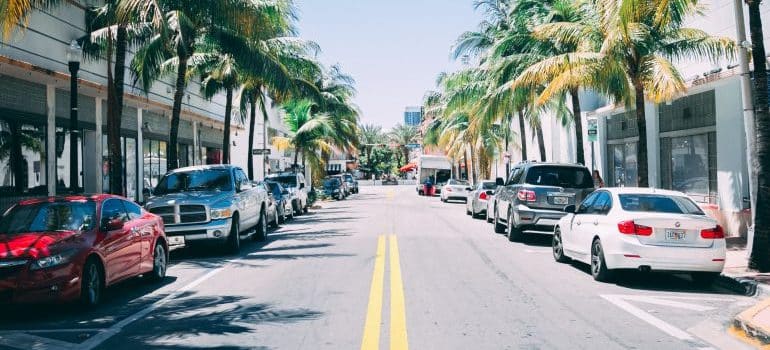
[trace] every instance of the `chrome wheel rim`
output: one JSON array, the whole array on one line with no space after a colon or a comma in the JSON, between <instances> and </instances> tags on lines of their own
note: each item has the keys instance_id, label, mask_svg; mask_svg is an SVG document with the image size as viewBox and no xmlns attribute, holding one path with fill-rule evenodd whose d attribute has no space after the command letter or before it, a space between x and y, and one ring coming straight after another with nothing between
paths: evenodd
<instances>
[{"instance_id":1,"label":"chrome wheel rim","mask_svg":"<svg viewBox=\"0 0 770 350\"><path fill-rule=\"evenodd\" d=\"M155 249L155 255L154 260L156 275L157 277L161 278L165 277L166 269L166 257L165 252L162 246L158 244Z\"/></svg>"},{"instance_id":2,"label":"chrome wheel rim","mask_svg":"<svg viewBox=\"0 0 770 350\"><path fill-rule=\"evenodd\" d=\"M562 253L562 244L560 239L560 235L557 231L554 235L553 242L553 252L555 257L560 257Z\"/></svg>"},{"instance_id":3,"label":"chrome wheel rim","mask_svg":"<svg viewBox=\"0 0 770 350\"><path fill-rule=\"evenodd\" d=\"M592 251L591 263L592 267L592 272L596 275L598 274L600 269L601 263L601 248L597 241L594 245Z\"/></svg>"}]
</instances>

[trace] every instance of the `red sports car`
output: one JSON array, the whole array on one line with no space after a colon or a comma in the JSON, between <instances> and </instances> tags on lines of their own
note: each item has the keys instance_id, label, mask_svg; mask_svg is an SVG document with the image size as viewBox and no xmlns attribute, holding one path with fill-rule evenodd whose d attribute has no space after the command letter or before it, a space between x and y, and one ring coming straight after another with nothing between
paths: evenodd
<instances>
[{"instance_id":1,"label":"red sports car","mask_svg":"<svg viewBox=\"0 0 770 350\"><path fill-rule=\"evenodd\" d=\"M144 210L138 205L124 198L110 195L56 197L23 201L12 207L0 218L0 302L16 302L20 303L81 300L85 304L91 306L99 303L104 288L126 279L144 274L155 280L160 280L165 277L168 259L168 247L161 218Z\"/></svg>"}]
</instances>

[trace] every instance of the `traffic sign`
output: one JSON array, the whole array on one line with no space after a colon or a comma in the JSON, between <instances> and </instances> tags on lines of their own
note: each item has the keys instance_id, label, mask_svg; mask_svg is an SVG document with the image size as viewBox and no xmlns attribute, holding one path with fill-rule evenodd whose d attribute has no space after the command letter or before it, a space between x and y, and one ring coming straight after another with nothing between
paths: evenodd
<instances>
[{"instance_id":1,"label":"traffic sign","mask_svg":"<svg viewBox=\"0 0 770 350\"><path fill-rule=\"evenodd\" d=\"M587 120L587 129L588 141L591 142L597 142L598 140L598 122L596 118L592 118Z\"/></svg>"},{"instance_id":2,"label":"traffic sign","mask_svg":"<svg viewBox=\"0 0 770 350\"><path fill-rule=\"evenodd\" d=\"M265 155L270 155L271 153L271 149L253 149L252 152L253 155L260 155L264 154Z\"/></svg>"}]
</instances>

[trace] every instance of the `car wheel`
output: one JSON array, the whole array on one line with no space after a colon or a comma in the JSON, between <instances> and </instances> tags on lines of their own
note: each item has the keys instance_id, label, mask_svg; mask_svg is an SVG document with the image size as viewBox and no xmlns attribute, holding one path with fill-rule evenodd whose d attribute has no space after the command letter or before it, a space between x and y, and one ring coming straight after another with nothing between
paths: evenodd
<instances>
[{"instance_id":1,"label":"car wheel","mask_svg":"<svg viewBox=\"0 0 770 350\"><path fill-rule=\"evenodd\" d=\"M286 214L288 217L288 219L293 220L295 216L293 204L290 209L288 214Z\"/></svg>"},{"instance_id":2,"label":"car wheel","mask_svg":"<svg viewBox=\"0 0 770 350\"><path fill-rule=\"evenodd\" d=\"M593 277L596 281L605 282L609 282L612 277L612 271L606 267L606 262L604 256L603 248L599 239L595 239L593 243L591 251L591 272Z\"/></svg>"},{"instance_id":3,"label":"car wheel","mask_svg":"<svg viewBox=\"0 0 770 350\"><path fill-rule=\"evenodd\" d=\"M260 218L258 223L257 226L255 235L253 236L255 241L262 241L266 240L268 227L267 222L267 216L266 214L263 210L260 214Z\"/></svg>"},{"instance_id":4,"label":"car wheel","mask_svg":"<svg viewBox=\"0 0 770 350\"><path fill-rule=\"evenodd\" d=\"M553 256L555 260L560 263L567 263L570 259L566 256L564 252L563 243L561 238L560 229L557 227L554 232L552 243Z\"/></svg>"},{"instance_id":5,"label":"car wheel","mask_svg":"<svg viewBox=\"0 0 770 350\"><path fill-rule=\"evenodd\" d=\"M151 277L151 281L156 282L163 280L166 276L168 260L168 257L165 246L160 242L156 242L155 247L153 251L153 268Z\"/></svg>"},{"instance_id":6,"label":"car wheel","mask_svg":"<svg viewBox=\"0 0 770 350\"><path fill-rule=\"evenodd\" d=\"M704 287L708 287L712 285L720 275L720 273L714 272L692 272L691 277L694 283L699 286Z\"/></svg>"},{"instance_id":7,"label":"car wheel","mask_svg":"<svg viewBox=\"0 0 770 350\"><path fill-rule=\"evenodd\" d=\"M240 233L238 216L233 216L232 219L231 229L227 241L227 248L230 253L238 253L240 249Z\"/></svg>"},{"instance_id":8,"label":"car wheel","mask_svg":"<svg viewBox=\"0 0 770 350\"><path fill-rule=\"evenodd\" d=\"M485 213L485 218L487 223L492 223L493 221L493 217L489 215L489 211L488 209Z\"/></svg>"},{"instance_id":9,"label":"car wheel","mask_svg":"<svg viewBox=\"0 0 770 350\"><path fill-rule=\"evenodd\" d=\"M473 216L475 216L470 209L469 210L466 204L466 215Z\"/></svg>"},{"instance_id":10,"label":"car wheel","mask_svg":"<svg viewBox=\"0 0 770 350\"><path fill-rule=\"evenodd\" d=\"M282 224L286 222L286 215L285 206L284 206L281 204L280 210L281 212L279 216L279 224Z\"/></svg>"},{"instance_id":11,"label":"car wheel","mask_svg":"<svg viewBox=\"0 0 770 350\"><path fill-rule=\"evenodd\" d=\"M518 242L522 241L523 233L520 228L516 227L514 224L513 215L511 211L508 216L507 227L507 237L510 242Z\"/></svg>"},{"instance_id":12,"label":"car wheel","mask_svg":"<svg viewBox=\"0 0 770 350\"><path fill-rule=\"evenodd\" d=\"M305 203L305 205L303 209L303 214L307 214L309 211L309 204L307 203Z\"/></svg>"},{"instance_id":13,"label":"car wheel","mask_svg":"<svg viewBox=\"0 0 770 350\"><path fill-rule=\"evenodd\" d=\"M494 225L494 232L500 234L505 233L506 229L506 226L500 224L499 217L499 213L497 209L498 208L495 208Z\"/></svg>"},{"instance_id":14,"label":"car wheel","mask_svg":"<svg viewBox=\"0 0 770 350\"><path fill-rule=\"evenodd\" d=\"M278 209L276 208L274 212L274 220L271 226L274 228L278 228L279 226L279 220Z\"/></svg>"},{"instance_id":15,"label":"car wheel","mask_svg":"<svg viewBox=\"0 0 770 350\"><path fill-rule=\"evenodd\" d=\"M301 203L298 199L293 206L294 212L294 216L301 216L302 212Z\"/></svg>"},{"instance_id":16,"label":"car wheel","mask_svg":"<svg viewBox=\"0 0 770 350\"><path fill-rule=\"evenodd\" d=\"M104 287L103 282L104 280L101 266L93 259L89 259L84 266L81 282L81 303L87 307L93 307L99 304Z\"/></svg>"}]
</instances>

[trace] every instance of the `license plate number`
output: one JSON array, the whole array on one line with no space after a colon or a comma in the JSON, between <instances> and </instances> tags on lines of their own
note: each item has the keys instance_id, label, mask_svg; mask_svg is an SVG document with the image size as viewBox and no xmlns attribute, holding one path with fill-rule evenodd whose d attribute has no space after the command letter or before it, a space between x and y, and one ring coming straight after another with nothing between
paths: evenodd
<instances>
[{"instance_id":1,"label":"license plate number","mask_svg":"<svg viewBox=\"0 0 770 350\"><path fill-rule=\"evenodd\" d=\"M168 236L169 244L170 245L181 245L185 244L185 237L183 236L170 236L169 238Z\"/></svg>"},{"instance_id":2,"label":"license plate number","mask_svg":"<svg viewBox=\"0 0 770 350\"><path fill-rule=\"evenodd\" d=\"M553 203L557 205L564 205L568 204L569 200L568 197L558 196L554 197L553 198Z\"/></svg>"},{"instance_id":3,"label":"license plate number","mask_svg":"<svg viewBox=\"0 0 770 350\"><path fill-rule=\"evenodd\" d=\"M666 239L669 240L684 240L686 236L686 233L682 230L675 230L667 229L666 232Z\"/></svg>"}]
</instances>

